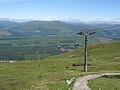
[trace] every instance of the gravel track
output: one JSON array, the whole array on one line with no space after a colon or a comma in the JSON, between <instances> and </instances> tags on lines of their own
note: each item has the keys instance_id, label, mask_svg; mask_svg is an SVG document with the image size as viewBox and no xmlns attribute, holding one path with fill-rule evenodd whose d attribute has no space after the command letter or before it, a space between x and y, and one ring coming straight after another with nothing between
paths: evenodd
<instances>
[{"instance_id":1,"label":"gravel track","mask_svg":"<svg viewBox=\"0 0 120 90\"><path fill-rule=\"evenodd\" d=\"M89 80L100 77L106 75L120 75L120 73L106 73L102 74L97 74L89 75L82 77L78 78L75 83L73 89L74 90L92 90L88 87L87 83L88 85L88 80Z\"/></svg>"}]
</instances>

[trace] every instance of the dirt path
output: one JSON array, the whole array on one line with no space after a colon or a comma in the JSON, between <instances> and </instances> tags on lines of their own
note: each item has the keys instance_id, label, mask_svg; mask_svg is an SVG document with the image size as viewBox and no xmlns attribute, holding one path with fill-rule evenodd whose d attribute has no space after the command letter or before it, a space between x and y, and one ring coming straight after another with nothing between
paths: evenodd
<instances>
[{"instance_id":1,"label":"dirt path","mask_svg":"<svg viewBox=\"0 0 120 90\"><path fill-rule=\"evenodd\" d=\"M89 80L100 77L106 75L120 75L120 73L103 73L105 74L100 74L88 75L77 79L74 85L73 90L92 90L86 85L88 84L88 80Z\"/></svg>"}]
</instances>

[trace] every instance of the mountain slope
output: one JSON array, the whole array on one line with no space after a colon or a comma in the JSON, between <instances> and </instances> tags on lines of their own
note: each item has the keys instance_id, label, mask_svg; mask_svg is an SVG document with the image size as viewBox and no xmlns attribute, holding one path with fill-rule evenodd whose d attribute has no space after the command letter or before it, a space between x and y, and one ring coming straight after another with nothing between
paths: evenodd
<instances>
[{"instance_id":1,"label":"mountain slope","mask_svg":"<svg viewBox=\"0 0 120 90\"><path fill-rule=\"evenodd\" d=\"M66 80L69 80L74 77L78 77L83 76L87 74L95 73L108 72L120 72L120 42L115 42L111 43L105 44L100 44L92 46L89 47L88 54L89 52L88 59L88 63L92 65L89 67L88 68L88 72L82 72L83 68L82 66L78 67L73 67L72 64L75 63L83 63L83 61L84 49L82 48L65 54L59 55L52 57L47 58L46 60L42 60L38 61L37 60L33 61L29 61L10 63L0 63L0 89L3 90L26 90L65 90L72 89L72 85L71 84L69 85L66 84Z\"/></svg>"},{"instance_id":2,"label":"mountain slope","mask_svg":"<svg viewBox=\"0 0 120 90\"><path fill-rule=\"evenodd\" d=\"M6 30L0 30L0 36L11 36L12 34Z\"/></svg>"},{"instance_id":3,"label":"mountain slope","mask_svg":"<svg viewBox=\"0 0 120 90\"><path fill-rule=\"evenodd\" d=\"M88 48L88 63L92 64L92 67L90 67L90 71L96 70L96 71L100 69L100 70L104 70L106 69L111 70L114 68L114 70L118 70L120 69L119 64L120 66L120 49L119 45L120 47L120 42L114 42L112 43L105 44L101 44L90 46ZM84 63L84 58L83 60L84 56L83 58L84 54L84 49L82 48L80 49L78 49L74 51L59 55L50 57L47 59L55 59L60 60L64 59L63 60L65 59L74 60L76 64L77 63ZM111 67L111 69L110 68L111 65L115 65L113 66L115 67ZM107 64L109 68L106 68ZM113 63L117 63L116 65ZM115 68L116 67L118 68Z\"/></svg>"},{"instance_id":4,"label":"mountain slope","mask_svg":"<svg viewBox=\"0 0 120 90\"><path fill-rule=\"evenodd\" d=\"M108 24L104 23L100 24L92 24L94 25L82 23L69 23L58 21L32 21L17 23L19 22L5 21L0 21L0 29L6 30L10 32L14 36L32 36L37 35L41 36L56 35L64 35L68 36L67 35L71 36L75 35L80 31L84 31L85 29L86 28L93 27L92 30L96 32L96 35L94 36L101 37L106 37L111 38L120 37L119 32L120 34L120 24Z\"/></svg>"}]
</instances>

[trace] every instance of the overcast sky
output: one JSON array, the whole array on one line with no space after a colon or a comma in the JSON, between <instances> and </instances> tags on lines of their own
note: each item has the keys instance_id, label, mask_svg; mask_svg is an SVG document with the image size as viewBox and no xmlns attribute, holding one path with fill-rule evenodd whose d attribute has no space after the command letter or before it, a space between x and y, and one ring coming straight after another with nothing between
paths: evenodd
<instances>
[{"instance_id":1,"label":"overcast sky","mask_svg":"<svg viewBox=\"0 0 120 90\"><path fill-rule=\"evenodd\" d=\"M44 20L53 19L76 19L87 20L102 19L106 20L119 19L120 17L120 0L0 0L0 18L4 18L19 19L40 19Z\"/></svg>"}]
</instances>

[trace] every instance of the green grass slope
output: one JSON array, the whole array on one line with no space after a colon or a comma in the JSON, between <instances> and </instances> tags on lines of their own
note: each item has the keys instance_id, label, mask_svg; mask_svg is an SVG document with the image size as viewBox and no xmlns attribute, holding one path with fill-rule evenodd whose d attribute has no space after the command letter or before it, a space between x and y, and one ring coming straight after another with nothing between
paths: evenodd
<instances>
[{"instance_id":1,"label":"green grass slope","mask_svg":"<svg viewBox=\"0 0 120 90\"><path fill-rule=\"evenodd\" d=\"M109 71L114 70L112 71L116 70L114 71L120 70L120 66L119 68L120 62L120 42L115 42L106 44L101 44L90 46L88 48L88 63L93 65L90 68L89 66L89 71ZM69 60L73 60L73 63L83 63L84 61L84 49L82 48L80 49L78 49L74 51L70 52L64 54L51 57L48 58L50 59L63 60L67 59Z\"/></svg>"},{"instance_id":2,"label":"green grass slope","mask_svg":"<svg viewBox=\"0 0 120 90\"><path fill-rule=\"evenodd\" d=\"M88 55L88 63L92 65L93 66L88 67L88 72L82 72L83 68L84 67L73 67L72 64L75 63L83 63L84 48L83 50L82 48L65 54L59 55L52 57L47 58L46 60L32 61L27 61L11 63L0 63L0 90L66 90L70 89L71 90L73 83L69 85L66 84L66 80L70 79L73 77L79 77L84 75L93 73L110 72L120 72L120 42L113 42L115 43L103 44L99 44L94 46L90 46L88 49L89 54Z\"/></svg>"},{"instance_id":3,"label":"green grass slope","mask_svg":"<svg viewBox=\"0 0 120 90\"><path fill-rule=\"evenodd\" d=\"M90 80L88 84L92 90L119 90L120 88L120 75L112 75L114 76L107 75L109 76L105 76L94 79Z\"/></svg>"}]
</instances>

